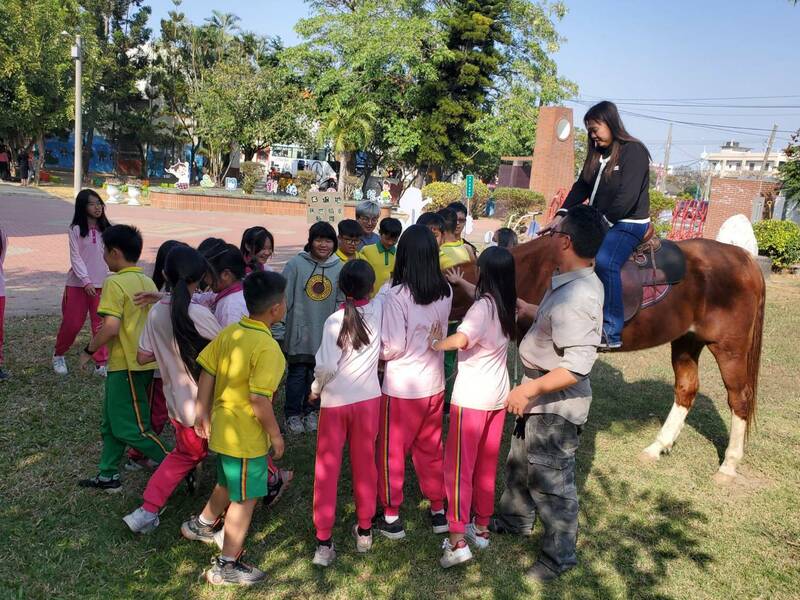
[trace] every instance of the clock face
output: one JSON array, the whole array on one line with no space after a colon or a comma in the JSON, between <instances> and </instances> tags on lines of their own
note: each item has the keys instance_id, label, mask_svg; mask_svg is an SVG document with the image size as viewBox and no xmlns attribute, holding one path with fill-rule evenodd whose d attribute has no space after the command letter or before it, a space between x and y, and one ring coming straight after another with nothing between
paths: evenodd
<instances>
[{"instance_id":1,"label":"clock face","mask_svg":"<svg viewBox=\"0 0 800 600\"><path fill-rule=\"evenodd\" d=\"M568 139L570 135L572 127L570 123L567 119L561 118L556 124L555 130L557 139L560 141L564 141Z\"/></svg>"}]
</instances>

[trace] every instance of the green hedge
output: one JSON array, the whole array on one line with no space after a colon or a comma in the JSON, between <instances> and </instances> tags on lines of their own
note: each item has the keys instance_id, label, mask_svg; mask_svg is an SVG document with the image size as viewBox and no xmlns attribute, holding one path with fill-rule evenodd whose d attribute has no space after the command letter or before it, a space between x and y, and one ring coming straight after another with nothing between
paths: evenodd
<instances>
[{"instance_id":1,"label":"green hedge","mask_svg":"<svg viewBox=\"0 0 800 600\"><path fill-rule=\"evenodd\" d=\"M759 254L771 257L776 267L787 268L800 263L800 226L793 222L789 221L766 220L758 222L754 225L754 231L759 250Z\"/></svg>"},{"instance_id":2,"label":"green hedge","mask_svg":"<svg viewBox=\"0 0 800 600\"><path fill-rule=\"evenodd\" d=\"M533 210L539 210L543 209L545 204L543 195L537 192L520 188L504 187L497 187L494 191L493 197L495 201L495 218L504 218L510 215L522 215Z\"/></svg>"},{"instance_id":3,"label":"green hedge","mask_svg":"<svg viewBox=\"0 0 800 600\"><path fill-rule=\"evenodd\" d=\"M423 187L421 191L423 198L431 197L432 201L426 208L426 211L436 211L441 209L453 202L460 201L466 204L465 183L460 185L447 182L433 182ZM476 179L474 183L474 194L470 205L471 214L476 218L483 215L485 211L486 204L490 196L490 190L486 184Z\"/></svg>"}]
</instances>

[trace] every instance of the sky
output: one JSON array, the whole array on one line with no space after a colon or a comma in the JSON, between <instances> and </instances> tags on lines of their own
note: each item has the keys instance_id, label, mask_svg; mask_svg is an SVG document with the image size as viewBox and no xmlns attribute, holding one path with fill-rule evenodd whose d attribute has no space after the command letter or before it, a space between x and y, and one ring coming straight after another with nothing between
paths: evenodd
<instances>
[{"instance_id":1,"label":"sky","mask_svg":"<svg viewBox=\"0 0 800 600\"><path fill-rule=\"evenodd\" d=\"M627 130L647 144L655 162L662 162L669 120L673 122L671 165L696 166L703 150L716 151L725 140L738 140L742 146L764 151L772 125L779 125L774 148L785 148L791 132L800 128L800 49L797 34L800 29L800 4L793 6L789 0L565 0L569 12L556 28L565 40L555 58L560 74L579 84L579 95L566 105L573 108L575 125L580 125L588 105L603 98L618 102ZM300 42L292 26L309 12L303 0L263 0L235 3L218 0L184 0L180 8L193 22L200 23L215 9L239 15L243 29L281 37L287 46ZM172 7L172 0L150 0L152 29L157 33L160 21Z\"/></svg>"}]
</instances>

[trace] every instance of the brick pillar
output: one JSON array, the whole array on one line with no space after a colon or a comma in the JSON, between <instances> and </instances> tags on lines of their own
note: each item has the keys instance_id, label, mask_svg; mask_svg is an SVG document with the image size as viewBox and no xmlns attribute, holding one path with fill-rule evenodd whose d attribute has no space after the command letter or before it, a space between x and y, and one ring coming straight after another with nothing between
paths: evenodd
<instances>
[{"instance_id":1,"label":"brick pillar","mask_svg":"<svg viewBox=\"0 0 800 600\"><path fill-rule=\"evenodd\" d=\"M755 199L758 195L760 186L762 195L775 190L777 183L770 181L764 181L760 185L757 179L741 179L730 177L712 177L710 190L708 212L703 237L710 239L715 239L723 223L729 218L737 214L744 214L747 218L751 219Z\"/></svg>"},{"instance_id":2,"label":"brick pillar","mask_svg":"<svg viewBox=\"0 0 800 600\"><path fill-rule=\"evenodd\" d=\"M569 190L574 182L574 134L572 109L564 107L540 107L539 112L535 146L533 154L532 169L529 188L544 195L545 202L549 202L560 188ZM569 134L563 141L558 139L556 130L559 123L564 118L569 124Z\"/></svg>"}]
</instances>

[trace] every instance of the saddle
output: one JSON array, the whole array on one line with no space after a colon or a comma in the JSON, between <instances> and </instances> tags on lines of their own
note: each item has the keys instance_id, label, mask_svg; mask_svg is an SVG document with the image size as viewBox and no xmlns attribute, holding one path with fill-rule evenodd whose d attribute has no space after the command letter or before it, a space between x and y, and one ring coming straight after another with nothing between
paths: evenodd
<instances>
[{"instance_id":1,"label":"saddle","mask_svg":"<svg viewBox=\"0 0 800 600\"><path fill-rule=\"evenodd\" d=\"M679 246L672 241L664 240L655 235L655 228L650 224L641 244L635 248L630 258L622 267L621 276L623 295L624 319L627 324L639 311L663 300L669 293L672 287L684 278L686 267L685 256Z\"/></svg>"}]
</instances>

